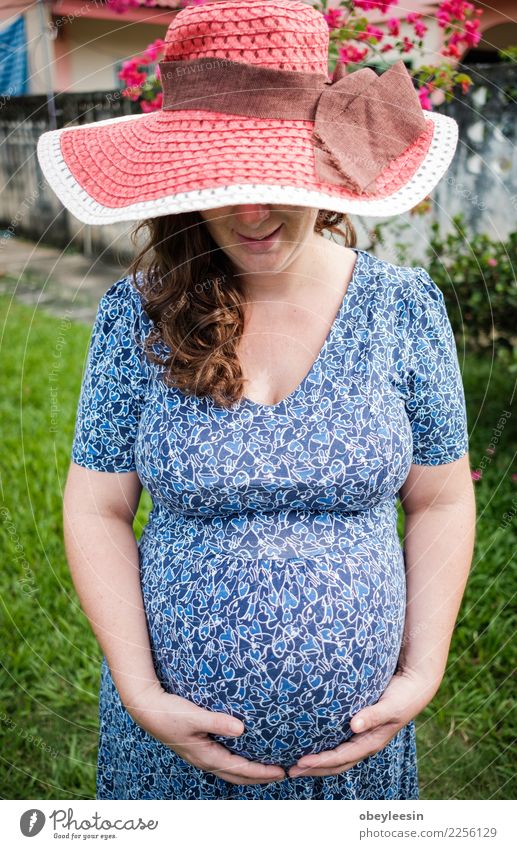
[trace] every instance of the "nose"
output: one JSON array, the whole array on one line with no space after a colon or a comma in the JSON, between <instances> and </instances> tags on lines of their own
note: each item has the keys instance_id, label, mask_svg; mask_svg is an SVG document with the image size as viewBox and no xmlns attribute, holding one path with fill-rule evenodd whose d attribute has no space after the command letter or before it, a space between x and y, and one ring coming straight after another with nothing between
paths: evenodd
<instances>
[{"instance_id":1,"label":"nose","mask_svg":"<svg viewBox=\"0 0 517 849\"><path fill-rule=\"evenodd\" d=\"M236 217L237 223L251 230L256 229L260 229L260 225L270 217L270 211L269 207L262 204L243 204L235 207L234 213Z\"/></svg>"}]
</instances>

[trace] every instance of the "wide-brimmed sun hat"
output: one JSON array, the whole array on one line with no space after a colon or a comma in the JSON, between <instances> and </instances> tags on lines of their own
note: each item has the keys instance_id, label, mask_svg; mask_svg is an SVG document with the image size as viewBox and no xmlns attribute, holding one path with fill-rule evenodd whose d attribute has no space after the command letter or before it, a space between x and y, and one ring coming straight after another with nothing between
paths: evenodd
<instances>
[{"instance_id":1,"label":"wide-brimmed sun hat","mask_svg":"<svg viewBox=\"0 0 517 849\"><path fill-rule=\"evenodd\" d=\"M283 204L383 217L406 212L426 197L443 176L453 158L458 138L458 126L453 118L423 109L409 73L401 58L381 74L368 67L349 72L338 60L332 79L328 75L329 29L323 14L300 0L225 0L182 9L176 16L166 32L164 59L159 64L164 99L160 111L116 118L42 133L36 150L44 176L65 207L84 223L97 224L137 220L161 215L247 203Z\"/></svg>"}]
</instances>

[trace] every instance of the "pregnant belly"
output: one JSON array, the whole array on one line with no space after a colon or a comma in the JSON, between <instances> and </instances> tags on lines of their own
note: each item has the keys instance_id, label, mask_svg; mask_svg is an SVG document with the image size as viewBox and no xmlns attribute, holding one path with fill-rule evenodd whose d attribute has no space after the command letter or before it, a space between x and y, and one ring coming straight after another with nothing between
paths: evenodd
<instances>
[{"instance_id":1,"label":"pregnant belly","mask_svg":"<svg viewBox=\"0 0 517 849\"><path fill-rule=\"evenodd\" d=\"M209 710L229 713L244 721L246 731L238 738L213 736L231 750L255 761L289 767L302 755L331 749L352 735L348 722L360 708L378 701L394 672L399 654L405 614L405 578L402 552L398 541L388 546L385 539L370 553L362 547L359 557L329 555L315 559L248 559L217 554L193 560L187 552L184 557L168 555L167 546L149 544L140 549L142 589L156 671L164 689Z\"/></svg>"}]
</instances>

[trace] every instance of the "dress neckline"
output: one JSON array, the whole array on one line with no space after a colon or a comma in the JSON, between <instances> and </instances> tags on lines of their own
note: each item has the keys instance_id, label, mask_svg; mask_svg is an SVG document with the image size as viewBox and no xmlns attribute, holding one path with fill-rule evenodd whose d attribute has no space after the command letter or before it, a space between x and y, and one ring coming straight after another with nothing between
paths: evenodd
<instances>
[{"instance_id":1,"label":"dress neckline","mask_svg":"<svg viewBox=\"0 0 517 849\"><path fill-rule=\"evenodd\" d=\"M363 256L367 252L357 248L351 248L357 255L350 280L336 315L325 340L309 371L294 390L287 396L273 405L263 404L252 400L245 396L241 396L237 406L241 409L246 407L252 410L274 412L289 405L303 389L323 359L341 321L346 308L355 296L358 284L360 264Z\"/></svg>"}]
</instances>

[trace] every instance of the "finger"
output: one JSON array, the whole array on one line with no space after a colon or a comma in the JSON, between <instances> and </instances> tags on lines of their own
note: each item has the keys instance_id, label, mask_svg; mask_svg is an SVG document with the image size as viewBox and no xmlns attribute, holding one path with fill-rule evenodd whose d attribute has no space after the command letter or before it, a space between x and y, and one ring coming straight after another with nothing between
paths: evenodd
<instances>
[{"instance_id":1,"label":"finger","mask_svg":"<svg viewBox=\"0 0 517 849\"><path fill-rule=\"evenodd\" d=\"M305 770L331 770L336 768L340 768L349 763L357 763L374 754L376 750L369 747L360 752L356 751L353 757L349 752L337 754L330 754L326 757L322 757L310 763L297 763L295 768L303 770L305 775Z\"/></svg>"},{"instance_id":2,"label":"finger","mask_svg":"<svg viewBox=\"0 0 517 849\"><path fill-rule=\"evenodd\" d=\"M309 767L321 769L337 767L341 764L360 761L384 748L399 728L390 726L383 726L361 735L356 739L349 740L333 749L314 755L303 756L297 763L297 767L305 768Z\"/></svg>"},{"instance_id":3,"label":"finger","mask_svg":"<svg viewBox=\"0 0 517 849\"><path fill-rule=\"evenodd\" d=\"M251 766L247 768L239 766L227 766L223 769L219 769L214 766L209 766L208 769L216 774L223 772L241 779L250 780L251 783L260 782L266 783L270 781L283 780L286 776L285 772L277 768L250 762Z\"/></svg>"},{"instance_id":4,"label":"finger","mask_svg":"<svg viewBox=\"0 0 517 849\"><path fill-rule=\"evenodd\" d=\"M183 755L178 751L177 753L186 761L196 768L203 772L207 772L212 773L227 782L238 785L268 784L283 780L287 777L283 770L275 776L261 779L247 777L234 770L228 771L222 769L218 769L209 765L204 761L200 761L196 758L188 757L186 753Z\"/></svg>"},{"instance_id":5,"label":"finger","mask_svg":"<svg viewBox=\"0 0 517 849\"><path fill-rule=\"evenodd\" d=\"M401 679L395 679L375 704L364 708L356 713L350 721L350 727L354 733L364 732L377 726L389 723L403 723L400 709L401 701Z\"/></svg>"},{"instance_id":6,"label":"finger","mask_svg":"<svg viewBox=\"0 0 517 849\"><path fill-rule=\"evenodd\" d=\"M337 775L347 771L349 769L361 761L358 760L332 768L310 769L299 770L298 768L293 768L289 772L289 777L293 778L298 777L307 777L311 776L318 777Z\"/></svg>"},{"instance_id":7,"label":"finger","mask_svg":"<svg viewBox=\"0 0 517 849\"><path fill-rule=\"evenodd\" d=\"M200 768L213 772L217 774L222 771L248 779L255 779L267 781L281 779L286 777L285 772L280 766L269 765L251 761L241 756L231 752L222 745L206 738L203 749L199 748L196 752L196 761L200 764Z\"/></svg>"},{"instance_id":8,"label":"finger","mask_svg":"<svg viewBox=\"0 0 517 849\"><path fill-rule=\"evenodd\" d=\"M350 721L350 728L354 733L362 733L382 724L389 719L385 706L380 708L376 705L364 709L358 712Z\"/></svg>"},{"instance_id":9,"label":"finger","mask_svg":"<svg viewBox=\"0 0 517 849\"><path fill-rule=\"evenodd\" d=\"M207 711L201 708L199 713L196 712L194 721L197 730L206 733L232 737L241 735L245 729L243 722L237 718L223 713Z\"/></svg>"},{"instance_id":10,"label":"finger","mask_svg":"<svg viewBox=\"0 0 517 849\"><path fill-rule=\"evenodd\" d=\"M284 775L283 778L270 779L266 780L249 779L242 776L237 776L232 773L227 773L223 771L218 771L213 774L229 783L236 785L265 785L275 783L282 780L284 780L288 777Z\"/></svg>"}]
</instances>

